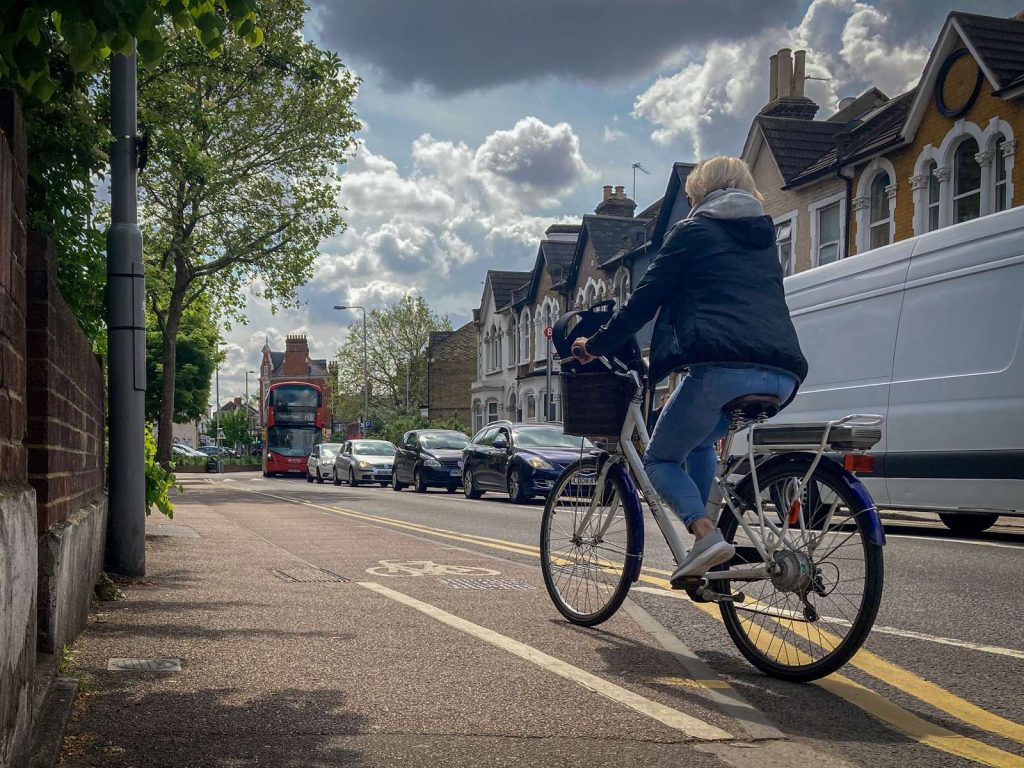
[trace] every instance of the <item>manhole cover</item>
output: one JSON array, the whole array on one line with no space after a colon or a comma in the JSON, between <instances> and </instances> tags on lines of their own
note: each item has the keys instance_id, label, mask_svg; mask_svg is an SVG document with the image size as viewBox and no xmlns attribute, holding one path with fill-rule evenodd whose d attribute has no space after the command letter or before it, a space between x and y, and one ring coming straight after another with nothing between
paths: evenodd
<instances>
[{"instance_id":1,"label":"manhole cover","mask_svg":"<svg viewBox=\"0 0 1024 768\"><path fill-rule=\"evenodd\" d=\"M332 583L349 582L347 578L332 572L322 569L310 567L286 570L272 569L272 573L282 580L291 583Z\"/></svg>"},{"instance_id":2,"label":"manhole cover","mask_svg":"<svg viewBox=\"0 0 1024 768\"><path fill-rule=\"evenodd\" d=\"M455 589L498 590L532 590L536 588L525 581L513 579L466 578L465 578L453 578L449 579L440 579L440 583Z\"/></svg>"},{"instance_id":3,"label":"manhole cover","mask_svg":"<svg viewBox=\"0 0 1024 768\"><path fill-rule=\"evenodd\" d=\"M108 662L107 670L120 671L143 672L181 672L180 660L175 658L110 658Z\"/></svg>"}]
</instances>

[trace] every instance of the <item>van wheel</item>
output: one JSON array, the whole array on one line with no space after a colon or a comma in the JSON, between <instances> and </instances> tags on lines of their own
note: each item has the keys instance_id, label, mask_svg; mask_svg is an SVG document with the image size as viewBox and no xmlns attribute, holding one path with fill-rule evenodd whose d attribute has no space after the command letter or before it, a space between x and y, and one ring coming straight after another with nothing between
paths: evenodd
<instances>
[{"instance_id":1,"label":"van wheel","mask_svg":"<svg viewBox=\"0 0 1024 768\"><path fill-rule=\"evenodd\" d=\"M959 534L978 534L990 528L997 522L999 515L995 513L939 513L940 520L953 532Z\"/></svg>"}]
</instances>

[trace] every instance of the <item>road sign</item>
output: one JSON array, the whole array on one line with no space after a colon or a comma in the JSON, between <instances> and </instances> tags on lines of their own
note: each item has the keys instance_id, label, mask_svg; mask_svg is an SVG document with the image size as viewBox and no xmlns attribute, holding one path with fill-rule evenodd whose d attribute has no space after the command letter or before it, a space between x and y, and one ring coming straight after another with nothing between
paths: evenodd
<instances>
[{"instance_id":1,"label":"road sign","mask_svg":"<svg viewBox=\"0 0 1024 768\"><path fill-rule=\"evenodd\" d=\"M546 339L550 340L553 335L553 327L547 326L544 330L544 335Z\"/></svg>"},{"instance_id":2,"label":"road sign","mask_svg":"<svg viewBox=\"0 0 1024 768\"><path fill-rule=\"evenodd\" d=\"M371 420L366 420L364 423L364 430L368 430L372 429L373 423Z\"/></svg>"}]
</instances>

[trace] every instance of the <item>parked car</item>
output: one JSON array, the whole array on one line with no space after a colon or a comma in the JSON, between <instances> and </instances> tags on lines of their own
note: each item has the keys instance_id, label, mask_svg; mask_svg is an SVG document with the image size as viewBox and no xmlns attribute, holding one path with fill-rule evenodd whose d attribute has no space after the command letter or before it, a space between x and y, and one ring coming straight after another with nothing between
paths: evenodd
<instances>
[{"instance_id":1,"label":"parked car","mask_svg":"<svg viewBox=\"0 0 1024 768\"><path fill-rule=\"evenodd\" d=\"M362 483L378 483L383 487L391 482L396 448L392 443L382 440L353 440L345 443L335 459L334 472L334 483L339 486L344 479L351 487L356 487Z\"/></svg>"},{"instance_id":2,"label":"parked car","mask_svg":"<svg viewBox=\"0 0 1024 768\"><path fill-rule=\"evenodd\" d=\"M208 456L214 456L233 457L237 455L235 451L223 446L207 445L200 448L201 452Z\"/></svg>"},{"instance_id":3,"label":"parked car","mask_svg":"<svg viewBox=\"0 0 1024 768\"><path fill-rule=\"evenodd\" d=\"M399 492L410 484L419 492L425 492L430 487L445 487L449 493L454 493L462 482L462 451L470 442L468 437L457 430L423 429L407 432L398 450L395 461L395 471L392 481L392 488Z\"/></svg>"},{"instance_id":4,"label":"parked car","mask_svg":"<svg viewBox=\"0 0 1024 768\"><path fill-rule=\"evenodd\" d=\"M172 445L172 454L176 456L191 457L201 457L206 458L209 454L191 447L183 444L176 443Z\"/></svg>"},{"instance_id":5,"label":"parked car","mask_svg":"<svg viewBox=\"0 0 1024 768\"><path fill-rule=\"evenodd\" d=\"M534 496L548 493L566 465L580 458L581 454L591 454L598 449L587 439L565 435L561 423L528 424L500 421L491 423L478 432L471 444L464 449L463 486L465 495L473 500L487 491L507 492L513 502L524 503Z\"/></svg>"},{"instance_id":6,"label":"parked car","mask_svg":"<svg viewBox=\"0 0 1024 768\"><path fill-rule=\"evenodd\" d=\"M321 484L330 479L334 480L335 464L335 459L342 446L338 443L322 443L313 448L307 460L307 481L311 483L315 481Z\"/></svg>"},{"instance_id":7,"label":"parked car","mask_svg":"<svg viewBox=\"0 0 1024 768\"><path fill-rule=\"evenodd\" d=\"M1024 516L1024 301L1024 262L1021 257L1024 234L1024 208L1015 208L901 241L785 279L787 299L804 354L809 362L809 373L793 403L778 418L787 422L820 422L854 413L885 416L882 441L874 448L875 470L862 476L878 507L935 512L952 531L975 534L994 524L1000 514Z\"/></svg>"}]
</instances>

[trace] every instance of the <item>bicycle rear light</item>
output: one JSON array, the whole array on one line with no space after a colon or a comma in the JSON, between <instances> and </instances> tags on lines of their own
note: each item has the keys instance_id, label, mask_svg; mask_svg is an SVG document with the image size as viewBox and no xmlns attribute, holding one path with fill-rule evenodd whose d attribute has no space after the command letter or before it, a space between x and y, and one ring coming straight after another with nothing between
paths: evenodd
<instances>
[{"instance_id":1,"label":"bicycle rear light","mask_svg":"<svg viewBox=\"0 0 1024 768\"><path fill-rule=\"evenodd\" d=\"M843 465L846 470L852 472L873 472L875 468L875 461L874 456L865 454L847 454L843 456Z\"/></svg>"}]
</instances>

